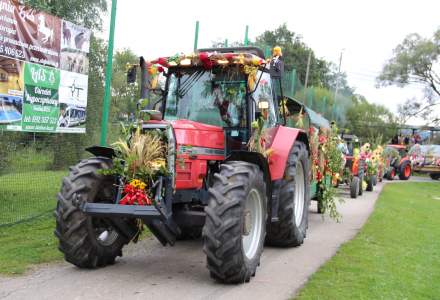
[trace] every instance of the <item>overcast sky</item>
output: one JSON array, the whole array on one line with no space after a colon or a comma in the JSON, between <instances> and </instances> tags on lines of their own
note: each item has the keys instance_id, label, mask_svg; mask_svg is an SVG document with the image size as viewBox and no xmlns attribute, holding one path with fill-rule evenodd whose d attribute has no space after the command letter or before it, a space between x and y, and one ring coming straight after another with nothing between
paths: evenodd
<instances>
[{"instance_id":1,"label":"overcast sky","mask_svg":"<svg viewBox=\"0 0 440 300\"><path fill-rule=\"evenodd\" d=\"M395 112L398 104L409 98L420 95L420 90L416 87L401 88L393 87L375 89L375 80L385 61L391 57L393 48L408 34L415 32L427 37L431 37L436 28L440 27L440 0L396 1L398 0L340 1L311 0L303 1L232 1L228 0L216 1L167 1L124 0L118 2L118 8L115 41L115 49L128 48L148 59L184 52L191 52L193 47L195 21L200 20L199 47L209 47L212 41L226 38L230 41L243 40L244 36L245 26L249 24L249 35L251 40L266 30L272 30L285 22L290 30L301 35L305 43L313 49L318 57L338 63L340 53L343 48L342 71L347 72L349 84L356 88L356 92L366 96L369 101L383 104Z\"/></svg>"}]
</instances>

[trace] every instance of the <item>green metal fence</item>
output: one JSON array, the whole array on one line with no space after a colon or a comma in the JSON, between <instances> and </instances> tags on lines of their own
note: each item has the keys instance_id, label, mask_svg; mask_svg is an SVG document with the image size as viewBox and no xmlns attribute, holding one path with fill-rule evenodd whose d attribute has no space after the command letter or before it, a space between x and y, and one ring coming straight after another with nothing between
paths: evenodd
<instances>
[{"instance_id":1,"label":"green metal fence","mask_svg":"<svg viewBox=\"0 0 440 300\"><path fill-rule=\"evenodd\" d=\"M296 70L294 69L290 71L286 71L283 80L284 94L289 97L291 97L303 103L310 108L323 116L327 119L335 122L341 126L345 124L346 120L346 112L353 104L352 100L347 96L340 94L336 95L336 100L334 97L334 91L331 91L325 88L310 86L312 87L305 88L296 75Z\"/></svg>"},{"instance_id":2,"label":"green metal fence","mask_svg":"<svg viewBox=\"0 0 440 300\"><path fill-rule=\"evenodd\" d=\"M87 135L77 134L59 134L14 132L0 131L0 227L8 226L46 214L50 216L56 205L56 196L60 189L63 177L69 173L69 166L76 164L79 160L92 156L83 150L88 146L99 143L99 132L91 133ZM109 128L109 142L116 140L120 135L120 127L115 121Z\"/></svg>"}]
</instances>

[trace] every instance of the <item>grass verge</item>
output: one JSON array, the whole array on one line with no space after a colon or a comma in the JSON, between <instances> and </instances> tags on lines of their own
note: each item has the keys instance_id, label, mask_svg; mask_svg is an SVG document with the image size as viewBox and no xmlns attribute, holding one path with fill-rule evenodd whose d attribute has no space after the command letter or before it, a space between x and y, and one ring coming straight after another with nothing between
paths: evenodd
<instances>
[{"instance_id":1,"label":"grass verge","mask_svg":"<svg viewBox=\"0 0 440 300\"><path fill-rule=\"evenodd\" d=\"M7 275L16 275L24 273L30 265L48 262L58 260L63 257L57 248L57 241L53 233L55 226L55 221L51 213L31 221L14 225L10 227L4 227L0 228L0 273Z\"/></svg>"},{"instance_id":2,"label":"grass verge","mask_svg":"<svg viewBox=\"0 0 440 300\"><path fill-rule=\"evenodd\" d=\"M34 171L23 173L13 173L0 176L0 224L7 224L27 218L55 208L56 204L56 195L60 188L62 179L66 175L66 171Z\"/></svg>"},{"instance_id":3,"label":"grass verge","mask_svg":"<svg viewBox=\"0 0 440 300\"><path fill-rule=\"evenodd\" d=\"M376 206L375 210L359 234L351 241L343 245L335 256L315 273L298 295L296 299L437 299L440 294L440 226L440 183L397 183L387 185L381 194Z\"/></svg>"}]
</instances>

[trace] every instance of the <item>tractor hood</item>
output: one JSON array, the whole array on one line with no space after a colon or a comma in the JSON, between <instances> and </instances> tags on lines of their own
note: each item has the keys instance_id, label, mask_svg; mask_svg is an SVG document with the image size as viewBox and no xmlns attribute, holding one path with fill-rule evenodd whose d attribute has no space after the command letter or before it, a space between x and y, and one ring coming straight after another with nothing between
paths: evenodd
<instances>
[{"instance_id":1,"label":"tractor hood","mask_svg":"<svg viewBox=\"0 0 440 300\"><path fill-rule=\"evenodd\" d=\"M198 147L217 149L224 149L225 143L224 131L222 127L220 127L182 119L184 120L168 121L150 121L146 124L151 125L159 125L157 126L170 125L174 130L177 147L183 146Z\"/></svg>"}]
</instances>

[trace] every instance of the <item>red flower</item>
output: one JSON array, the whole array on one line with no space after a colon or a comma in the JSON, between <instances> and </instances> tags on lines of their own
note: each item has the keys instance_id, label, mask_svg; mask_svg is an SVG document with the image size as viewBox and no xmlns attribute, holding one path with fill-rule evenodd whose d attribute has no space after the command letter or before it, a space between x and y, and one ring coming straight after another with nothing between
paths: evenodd
<instances>
[{"instance_id":1,"label":"red flower","mask_svg":"<svg viewBox=\"0 0 440 300\"><path fill-rule=\"evenodd\" d=\"M158 59L158 64L159 64L165 67L168 67L168 63L167 58L162 57Z\"/></svg>"},{"instance_id":2,"label":"red flower","mask_svg":"<svg viewBox=\"0 0 440 300\"><path fill-rule=\"evenodd\" d=\"M234 56L235 55L231 53L227 53L224 55L225 59L227 59L229 61L233 60Z\"/></svg>"},{"instance_id":3,"label":"red flower","mask_svg":"<svg viewBox=\"0 0 440 300\"><path fill-rule=\"evenodd\" d=\"M164 70L165 69L161 66L157 66L159 67L157 68L158 72L163 72Z\"/></svg>"},{"instance_id":4,"label":"red flower","mask_svg":"<svg viewBox=\"0 0 440 300\"><path fill-rule=\"evenodd\" d=\"M213 63L212 61L208 59L206 62L202 62L205 69L208 70L212 69L213 67Z\"/></svg>"},{"instance_id":5,"label":"red flower","mask_svg":"<svg viewBox=\"0 0 440 300\"><path fill-rule=\"evenodd\" d=\"M322 179L322 175L320 171L317 171L316 175L316 179L317 181L321 181Z\"/></svg>"},{"instance_id":6,"label":"red flower","mask_svg":"<svg viewBox=\"0 0 440 300\"><path fill-rule=\"evenodd\" d=\"M200 54L199 52L199 59L206 70L207 69L212 69L213 65L213 64L209 57L209 53L205 52L201 52Z\"/></svg>"},{"instance_id":7,"label":"red flower","mask_svg":"<svg viewBox=\"0 0 440 300\"><path fill-rule=\"evenodd\" d=\"M120 200L119 204L124 205L133 205L137 203L139 205L152 205L152 201L148 197L144 191L138 188L136 188L129 184L124 185L124 190L125 196Z\"/></svg>"},{"instance_id":8,"label":"red flower","mask_svg":"<svg viewBox=\"0 0 440 300\"><path fill-rule=\"evenodd\" d=\"M200 51L199 56L200 61L205 62L208 60L209 60L209 54L206 52L201 52Z\"/></svg>"}]
</instances>

